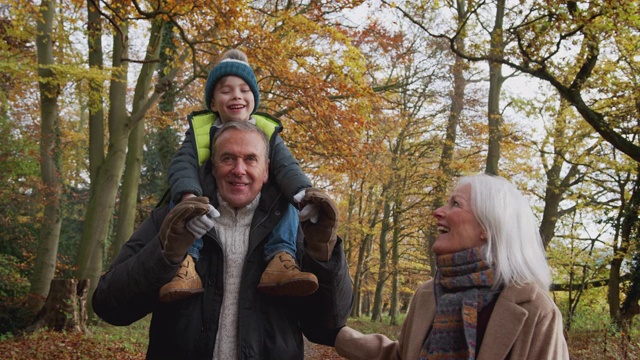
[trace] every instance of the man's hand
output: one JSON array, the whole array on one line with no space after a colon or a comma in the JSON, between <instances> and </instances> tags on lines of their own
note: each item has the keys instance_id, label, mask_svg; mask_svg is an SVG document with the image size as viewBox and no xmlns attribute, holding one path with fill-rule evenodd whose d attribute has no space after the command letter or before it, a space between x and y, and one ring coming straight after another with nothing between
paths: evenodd
<instances>
[{"instance_id":1,"label":"man's hand","mask_svg":"<svg viewBox=\"0 0 640 360\"><path fill-rule=\"evenodd\" d=\"M182 262L190 246L196 238L186 227L187 222L197 217L207 214L211 211L208 198L204 197L193 197L180 202L169 213L162 223L160 230L159 237L165 258L172 263L177 264Z\"/></svg>"},{"instance_id":2,"label":"man's hand","mask_svg":"<svg viewBox=\"0 0 640 360\"><path fill-rule=\"evenodd\" d=\"M313 222L309 214L300 212L300 220L305 238L305 246L307 253L317 260L322 261L329 261L337 240L338 215L338 209L335 203L324 191L313 188L307 188L304 197L300 202L300 207L303 209L310 207L318 209L317 214L317 221Z\"/></svg>"}]
</instances>

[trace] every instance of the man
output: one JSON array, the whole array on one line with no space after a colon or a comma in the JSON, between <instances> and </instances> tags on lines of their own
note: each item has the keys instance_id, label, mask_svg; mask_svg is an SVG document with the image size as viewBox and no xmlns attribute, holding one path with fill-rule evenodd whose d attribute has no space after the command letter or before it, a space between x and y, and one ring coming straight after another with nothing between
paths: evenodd
<instances>
[{"instance_id":1,"label":"man","mask_svg":"<svg viewBox=\"0 0 640 360\"><path fill-rule=\"evenodd\" d=\"M212 142L212 157L201 169L205 197L190 198L181 202L170 211L167 207L156 208L151 215L135 232L119 253L108 272L101 277L93 297L94 311L104 320L115 325L128 325L153 312L147 359L302 359L304 355L302 334L312 341L332 346L338 331L345 323L350 312L353 298L351 283L340 239L336 237L337 211L335 205L326 194L316 191L308 193L302 203L315 203L321 209L316 224L301 218L304 242L299 235L298 256L302 270L316 274L320 285L318 291L304 298L271 297L256 290L266 263L263 256L263 247L269 234L289 205L275 186L267 185L269 144L265 134L250 123L230 122L218 130ZM194 239L200 234L195 229L212 227L204 236L204 246L197 267L206 291L197 297L169 303L159 303L158 290L173 278ZM207 217L211 209L208 198L221 215L214 220ZM215 181L218 194L213 194L210 189Z\"/></svg>"}]
</instances>

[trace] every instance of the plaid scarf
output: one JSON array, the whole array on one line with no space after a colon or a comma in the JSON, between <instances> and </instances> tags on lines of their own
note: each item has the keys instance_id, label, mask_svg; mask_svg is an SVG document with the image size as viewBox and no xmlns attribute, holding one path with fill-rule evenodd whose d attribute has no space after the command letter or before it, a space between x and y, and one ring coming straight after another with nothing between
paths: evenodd
<instances>
[{"instance_id":1,"label":"plaid scarf","mask_svg":"<svg viewBox=\"0 0 640 360\"><path fill-rule=\"evenodd\" d=\"M472 248L455 253L438 256L436 260L438 268L435 279L436 312L431 330L427 337L420 353L419 360L462 359L476 359L476 330L478 313L499 295L500 290L493 290L494 271L482 258L480 248Z\"/></svg>"}]
</instances>

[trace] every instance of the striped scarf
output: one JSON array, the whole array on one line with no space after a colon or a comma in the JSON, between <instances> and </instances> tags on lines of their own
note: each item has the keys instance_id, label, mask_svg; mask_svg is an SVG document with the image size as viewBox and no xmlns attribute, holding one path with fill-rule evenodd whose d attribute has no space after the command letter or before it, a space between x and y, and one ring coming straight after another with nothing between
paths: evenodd
<instances>
[{"instance_id":1,"label":"striped scarf","mask_svg":"<svg viewBox=\"0 0 640 360\"><path fill-rule=\"evenodd\" d=\"M437 256L437 270L435 280L436 312L431 330L427 337L420 353L419 360L470 359L476 359L476 330L478 313L498 296L501 290L493 290L494 271L482 258L481 248L472 248L455 253Z\"/></svg>"}]
</instances>

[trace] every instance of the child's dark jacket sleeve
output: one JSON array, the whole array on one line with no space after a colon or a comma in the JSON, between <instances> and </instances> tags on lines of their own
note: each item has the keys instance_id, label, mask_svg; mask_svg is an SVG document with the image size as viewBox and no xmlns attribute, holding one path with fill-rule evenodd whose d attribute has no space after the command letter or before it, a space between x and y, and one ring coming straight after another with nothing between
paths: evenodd
<instances>
[{"instance_id":1,"label":"child's dark jacket sleeve","mask_svg":"<svg viewBox=\"0 0 640 360\"><path fill-rule=\"evenodd\" d=\"M202 188L199 179L198 171L199 167L198 157L192 129L190 128L185 135L185 139L180 148L173 157L170 163L168 173L169 183L171 190L171 196L174 203L180 202L182 194L187 193L192 193L198 196L202 196Z\"/></svg>"},{"instance_id":2,"label":"child's dark jacket sleeve","mask_svg":"<svg viewBox=\"0 0 640 360\"><path fill-rule=\"evenodd\" d=\"M293 197L301 190L312 186L311 182L302 170L297 161L293 156L284 142L282 138L278 135L274 134L271 143L272 148L270 154L270 175L276 183L281 191L290 203L295 204Z\"/></svg>"}]
</instances>

